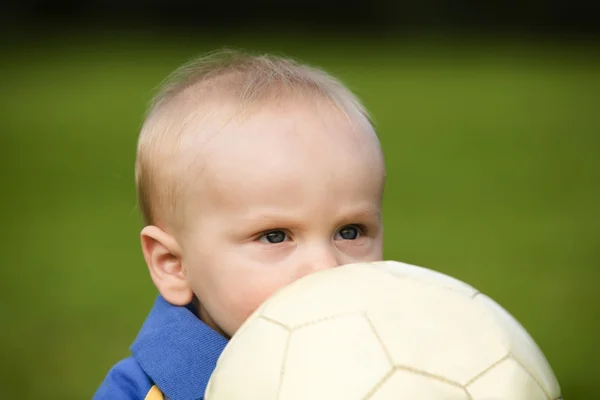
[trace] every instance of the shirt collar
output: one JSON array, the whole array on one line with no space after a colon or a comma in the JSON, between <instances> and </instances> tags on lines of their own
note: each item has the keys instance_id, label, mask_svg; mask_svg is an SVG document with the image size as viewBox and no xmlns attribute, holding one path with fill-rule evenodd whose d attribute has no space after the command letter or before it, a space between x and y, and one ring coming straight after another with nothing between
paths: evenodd
<instances>
[{"instance_id":1,"label":"shirt collar","mask_svg":"<svg viewBox=\"0 0 600 400\"><path fill-rule=\"evenodd\" d=\"M190 307L180 307L169 304L162 296L158 296L156 302L131 348L132 353L135 359L150 378L170 400L192 400L203 399L208 382L220 355L227 343L227 339L204 323L195 315Z\"/></svg>"}]
</instances>

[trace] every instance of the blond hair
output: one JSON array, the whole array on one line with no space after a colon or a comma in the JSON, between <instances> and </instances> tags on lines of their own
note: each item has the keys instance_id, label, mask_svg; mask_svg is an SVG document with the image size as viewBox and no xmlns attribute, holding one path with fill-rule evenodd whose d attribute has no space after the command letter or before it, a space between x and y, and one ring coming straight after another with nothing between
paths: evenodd
<instances>
[{"instance_id":1,"label":"blond hair","mask_svg":"<svg viewBox=\"0 0 600 400\"><path fill-rule=\"evenodd\" d=\"M249 110L251 105L298 95L313 96L327 101L352 120L373 127L368 113L357 97L339 81L320 69L301 64L291 59L272 55L255 55L233 50L221 50L196 59L174 71L163 83L153 98L139 136L135 169L135 178L139 205L144 223L148 225L181 226L182 221L178 211L182 209L181 201L190 182L185 180L192 161L181 156L185 138L192 128L201 129L215 110L214 102L234 103L237 115Z\"/></svg>"}]
</instances>

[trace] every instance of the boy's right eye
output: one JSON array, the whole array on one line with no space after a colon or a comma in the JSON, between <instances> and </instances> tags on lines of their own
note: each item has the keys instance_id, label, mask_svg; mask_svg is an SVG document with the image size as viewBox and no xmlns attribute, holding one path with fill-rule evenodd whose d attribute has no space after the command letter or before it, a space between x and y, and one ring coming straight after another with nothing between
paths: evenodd
<instances>
[{"instance_id":1,"label":"boy's right eye","mask_svg":"<svg viewBox=\"0 0 600 400\"><path fill-rule=\"evenodd\" d=\"M261 235L258 240L264 243L272 244L276 244L284 242L287 238L287 234L282 230L272 230Z\"/></svg>"}]
</instances>

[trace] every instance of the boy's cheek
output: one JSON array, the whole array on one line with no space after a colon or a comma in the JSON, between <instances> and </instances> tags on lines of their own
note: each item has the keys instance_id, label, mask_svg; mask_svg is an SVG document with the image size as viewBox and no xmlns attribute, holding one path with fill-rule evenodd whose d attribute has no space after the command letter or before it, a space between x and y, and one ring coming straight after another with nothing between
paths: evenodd
<instances>
[{"instance_id":1,"label":"boy's cheek","mask_svg":"<svg viewBox=\"0 0 600 400\"><path fill-rule=\"evenodd\" d=\"M226 323L222 327L229 335L233 335L238 328L243 324L245 320L251 316L269 296L269 293L265 291L257 292L246 291L243 295L235 295L235 298L230 298L229 307L222 308L223 314L220 319ZM240 294L243 292L237 292Z\"/></svg>"},{"instance_id":2,"label":"boy's cheek","mask_svg":"<svg viewBox=\"0 0 600 400\"><path fill-rule=\"evenodd\" d=\"M278 290L291 283L288 277L279 273L271 269L270 273L265 271L260 274L255 274L246 277L246 281L239 281L239 286L235 292L235 298L233 306L236 310L235 314L244 319L248 317L265 301Z\"/></svg>"},{"instance_id":3,"label":"boy's cheek","mask_svg":"<svg viewBox=\"0 0 600 400\"><path fill-rule=\"evenodd\" d=\"M294 250L296 246L291 242L285 242L277 244L269 244L256 241L239 245L239 253L244 263L239 265L247 265L247 267L257 270L280 267L280 264L285 261Z\"/></svg>"}]
</instances>

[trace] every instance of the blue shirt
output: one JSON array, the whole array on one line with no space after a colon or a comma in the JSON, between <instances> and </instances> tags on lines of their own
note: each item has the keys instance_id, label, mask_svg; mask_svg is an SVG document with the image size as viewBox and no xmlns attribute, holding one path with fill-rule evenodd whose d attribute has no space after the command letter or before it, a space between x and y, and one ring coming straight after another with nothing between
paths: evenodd
<instances>
[{"instance_id":1,"label":"blue shirt","mask_svg":"<svg viewBox=\"0 0 600 400\"><path fill-rule=\"evenodd\" d=\"M109 372L93 397L94 400L143 400L155 384L168 400L202 400L210 377L221 353L227 343L227 339L204 323L195 315L191 307L180 307L171 305L159 295L131 348L132 356L117 363Z\"/></svg>"}]
</instances>

